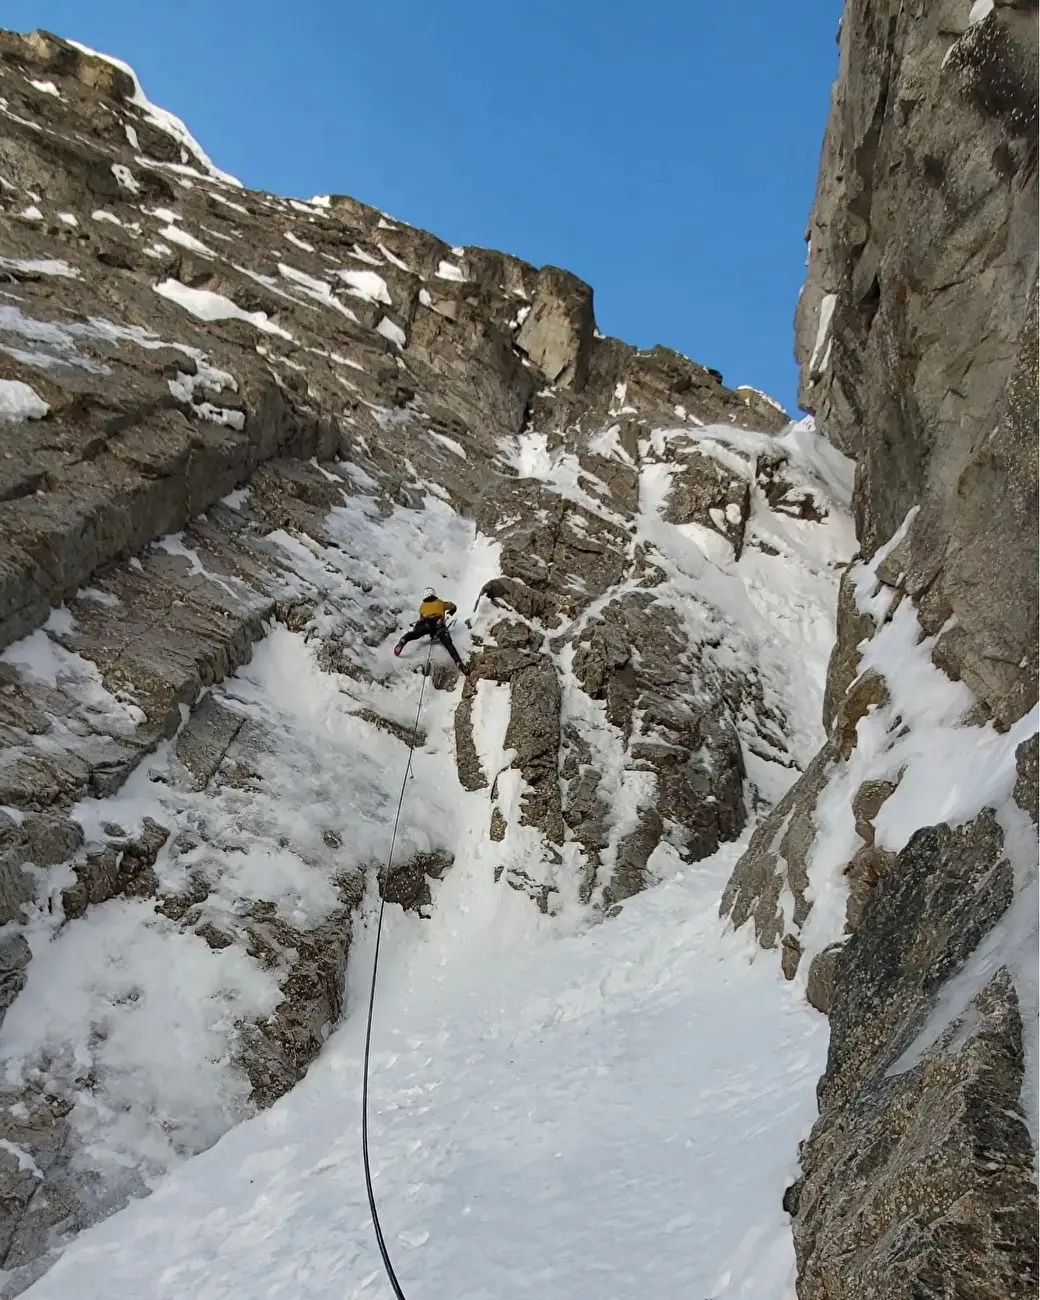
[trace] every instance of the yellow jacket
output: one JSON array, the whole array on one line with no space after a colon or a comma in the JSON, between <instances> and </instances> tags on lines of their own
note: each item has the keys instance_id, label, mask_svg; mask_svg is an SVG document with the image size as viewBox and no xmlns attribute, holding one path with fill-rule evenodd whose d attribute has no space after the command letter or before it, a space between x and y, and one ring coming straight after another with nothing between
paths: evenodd
<instances>
[{"instance_id":1,"label":"yellow jacket","mask_svg":"<svg viewBox=\"0 0 1040 1300\"><path fill-rule=\"evenodd\" d=\"M455 614L457 607L454 603L439 599L423 600L419 608L420 619L439 619L450 614Z\"/></svg>"}]
</instances>

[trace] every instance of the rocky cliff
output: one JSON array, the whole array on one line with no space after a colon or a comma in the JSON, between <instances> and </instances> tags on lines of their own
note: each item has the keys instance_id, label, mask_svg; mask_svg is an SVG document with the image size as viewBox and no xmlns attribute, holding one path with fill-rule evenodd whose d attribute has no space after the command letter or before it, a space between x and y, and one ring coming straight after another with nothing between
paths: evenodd
<instances>
[{"instance_id":1,"label":"rocky cliff","mask_svg":"<svg viewBox=\"0 0 1040 1300\"><path fill-rule=\"evenodd\" d=\"M741 834L750 814L782 793L819 744L818 697L791 692L791 662L824 647L836 566L850 556L844 459L788 420L774 402L662 347L641 352L596 331L591 289L568 273L479 248L456 248L343 195L300 201L249 191L215 168L181 122L149 103L129 69L44 33L0 34L0 895L4 1077L0 1093L0 1255L8 1294L15 1294L80 1227L105 1215L299 1080L343 1009L344 972L358 905L384 853L414 707L390 648L427 580L466 603L456 632L472 663L465 683L438 661L433 685L454 695L454 782L485 797L488 870L551 917L569 904L606 915L657 877L663 861L694 862ZM391 898L424 916L455 851L441 767L405 827ZM480 729L486 701L503 710L504 748L492 758ZM769 586L789 571L801 575L793 604Z\"/></svg>"},{"instance_id":2,"label":"rocky cliff","mask_svg":"<svg viewBox=\"0 0 1040 1300\"><path fill-rule=\"evenodd\" d=\"M929 0L915 5L849 0L840 25L839 61L809 229L808 276L795 319L802 401L832 441L856 459L854 506L862 556L843 577L824 713L829 737L819 756L756 832L722 903L738 925L749 922L831 1021L830 1055L819 1089L820 1117L802 1152L802 1175L789 1191L803 1300L848 1297L1026 1297L1037 1291L1035 1153L1036 1082L1037 556L1037 5L1019 0Z\"/></svg>"}]
</instances>

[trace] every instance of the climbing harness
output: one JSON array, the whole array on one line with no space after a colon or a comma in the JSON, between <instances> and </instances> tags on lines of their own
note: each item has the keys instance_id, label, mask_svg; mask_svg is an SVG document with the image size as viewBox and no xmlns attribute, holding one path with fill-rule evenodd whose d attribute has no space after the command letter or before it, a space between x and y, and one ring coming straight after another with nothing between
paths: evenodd
<instances>
[{"instance_id":1,"label":"climbing harness","mask_svg":"<svg viewBox=\"0 0 1040 1300\"><path fill-rule=\"evenodd\" d=\"M404 778L402 782L383 879L377 923L363 1061L362 1111L362 1136L363 1162L368 1200L375 1235L387 1276L397 1300L406 1300L392 1264L379 1219L375 1199L370 1164L368 1134L368 1102L370 1055L374 1006L381 934L386 898L386 887L390 874L405 795L411 771L426 683L428 678L433 645L431 640L423 671L423 676Z\"/></svg>"}]
</instances>

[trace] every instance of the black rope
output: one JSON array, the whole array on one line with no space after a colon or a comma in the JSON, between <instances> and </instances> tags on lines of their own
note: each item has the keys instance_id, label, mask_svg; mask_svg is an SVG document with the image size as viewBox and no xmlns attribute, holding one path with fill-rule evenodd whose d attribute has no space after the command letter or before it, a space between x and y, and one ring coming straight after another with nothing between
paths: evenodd
<instances>
[{"instance_id":1,"label":"black rope","mask_svg":"<svg viewBox=\"0 0 1040 1300\"><path fill-rule=\"evenodd\" d=\"M413 753L418 735L418 729L426 683L429 673L433 644L431 639L424 668L419 700L408 753L408 759L399 797L384 876L377 922L376 937L367 1020L363 1067L362 1110L362 1136L363 1160L367 1194L375 1235L386 1273L397 1300L406 1300L392 1264L379 1219L375 1199L370 1165L368 1135L368 1105L370 1054L376 984L382 926L386 899L386 893L407 785L411 769Z\"/></svg>"}]
</instances>

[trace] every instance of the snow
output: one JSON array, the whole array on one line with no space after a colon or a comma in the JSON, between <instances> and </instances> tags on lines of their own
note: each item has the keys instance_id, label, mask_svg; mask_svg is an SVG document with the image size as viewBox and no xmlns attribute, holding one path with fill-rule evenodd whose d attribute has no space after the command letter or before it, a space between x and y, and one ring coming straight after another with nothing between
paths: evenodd
<instances>
[{"instance_id":1,"label":"snow","mask_svg":"<svg viewBox=\"0 0 1040 1300\"><path fill-rule=\"evenodd\" d=\"M168 279L153 287L158 294L176 303L184 309L200 319L211 322L226 319L241 319L249 322L262 331L291 340L292 336L269 319L266 313L260 311L250 312L238 307L233 301L212 291L192 288L172 279Z\"/></svg>"},{"instance_id":2,"label":"snow","mask_svg":"<svg viewBox=\"0 0 1040 1300\"><path fill-rule=\"evenodd\" d=\"M7 1139L0 1139L0 1150L14 1156L18 1163L19 1170L30 1173L35 1178L42 1179L44 1175L30 1154L23 1149Z\"/></svg>"},{"instance_id":3,"label":"snow","mask_svg":"<svg viewBox=\"0 0 1040 1300\"><path fill-rule=\"evenodd\" d=\"M61 95L56 85L52 81L46 80L30 80L30 84L39 92L56 97L61 99Z\"/></svg>"},{"instance_id":4,"label":"snow","mask_svg":"<svg viewBox=\"0 0 1040 1300\"><path fill-rule=\"evenodd\" d=\"M994 10L994 0L974 0L971 6L968 19L968 27L973 26L980 22Z\"/></svg>"},{"instance_id":5,"label":"snow","mask_svg":"<svg viewBox=\"0 0 1040 1300\"><path fill-rule=\"evenodd\" d=\"M355 242L352 249L353 254L357 259L362 261L371 265L382 265L381 261L364 250Z\"/></svg>"},{"instance_id":6,"label":"snow","mask_svg":"<svg viewBox=\"0 0 1040 1300\"><path fill-rule=\"evenodd\" d=\"M65 212L57 212L58 218L62 223L71 227L75 227L79 225L78 219L73 213Z\"/></svg>"},{"instance_id":7,"label":"snow","mask_svg":"<svg viewBox=\"0 0 1040 1300\"><path fill-rule=\"evenodd\" d=\"M509 885L509 872L541 859L545 845L518 817L525 791L506 744L509 688L482 680L474 697L474 743L508 823L501 843L488 840L489 791L464 792L453 777L455 694L428 692L423 719L428 741L415 753L398 858L441 847L456 853L426 920L388 908L376 1012L371 1125L377 1196L396 1264L408 1294L510 1300L544 1294L586 1300L676 1296L699 1300L794 1300L792 1238L780 1201L815 1113L815 1084L825 1062L827 1027L768 954L718 920L718 897L747 838L686 869L666 843L650 860L658 884L601 924L561 883L559 911L546 916ZM360 1175L358 1096L364 1005L377 901L370 880L349 956L346 1015L303 1080L267 1113L248 1119L248 1083L232 1059L233 1025L269 1014L278 998L277 977L236 945L218 952L138 899L115 899L62 926L58 868L51 871L30 924L29 984L0 1027L0 1050L11 1081L68 1064L93 1083L75 1099L74 1139L152 1195L79 1236L55 1267L25 1293L33 1300L183 1300L375 1300L385 1294ZM414 511L351 495L325 521L333 547L277 530L266 537L293 580L320 596L313 617L325 634L370 591L383 641L352 646L374 680L320 671L308 636L273 624L251 660L213 693L260 738L249 750L257 781L190 792L169 779L172 747L161 744L116 795L76 805L90 844L115 820L134 834L146 816L197 835L186 849L173 836L155 866L163 889L182 889L200 866L215 883L199 919L234 927L246 898L264 896L292 924L317 924L339 906L333 873L382 860L407 757L402 744L358 715L359 706L410 725L422 680L389 651L428 581L468 610L485 580L499 572L498 549L427 489L426 510ZM803 420L776 439L727 426L648 430L641 443L639 509L632 545L646 545L665 576L653 593L673 609L708 666L758 674L766 703L784 720L774 759L748 752L748 768L761 793L775 800L816 749L838 571L856 549L847 509L853 468ZM938 680L907 601L866 650L892 679L892 715L877 710L860 723L862 759L871 772L902 772L904 784L878 815L879 843L900 845L923 810L966 818L981 798L1006 801L1018 737L966 725L965 687ZM685 453L694 448L753 484L756 456L778 447L789 454L791 477L829 508L822 524L775 514L755 487L743 556L712 528L667 525L662 512ZM577 718L612 791L612 834L621 834L655 793L651 774L627 769L625 748L603 705L577 690L566 649L558 654L566 717ZM821 796L819 849L810 864L812 945L830 942L845 900L838 859L848 831L851 763ZM132 734L136 705L111 696L92 667L40 630L0 656L41 682L74 681L86 706ZM513 468L601 518L614 519L609 500L573 455L531 431L502 448ZM270 334L285 331L219 295L166 280L155 290L202 320L245 318ZM170 379L171 392L196 404L199 387L235 386L232 377L200 364L199 376ZM236 579L207 574L205 558L175 535L159 547L241 598ZM385 281L372 271L336 272L359 296L389 304ZM588 448L631 466L615 423L591 434ZM280 275L321 300L332 300L327 282L280 264ZM91 321L96 335L158 347L156 336ZM57 323L37 341L72 348L82 333ZM856 597L878 603L869 566L859 566ZM940 1028L985 971L983 965L936 1018ZM404 347L405 332L383 315L378 332ZM469 620L481 635L501 616L491 608ZM372 482L359 466L339 467L364 491ZM463 458L463 446L430 429L431 439ZM1012 939L1024 944L1027 914L1019 908ZM223 498L236 511L250 499L244 487ZM581 534L585 517L573 511L566 526ZM891 725L896 709L910 726L903 736Z\"/></svg>"},{"instance_id":8,"label":"snow","mask_svg":"<svg viewBox=\"0 0 1040 1300\"><path fill-rule=\"evenodd\" d=\"M301 249L310 253L314 252L314 246L300 239L292 231L283 232L286 241Z\"/></svg>"},{"instance_id":9,"label":"snow","mask_svg":"<svg viewBox=\"0 0 1040 1300\"><path fill-rule=\"evenodd\" d=\"M42 259L20 259L0 256L0 268L40 275L77 279L81 278L78 270L61 259L46 258Z\"/></svg>"},{"instance_id":10,"label":"snow","mask_svg":"<svg viewBox=\"0 0 1040 1300\"><path fill-rule=\"evenodd\" d=\"M280 274L301 288L310 297L326 305L334 308L349 319L356 322L358 319L355 313L336 299L329 284L325 281L317 279L287 264L279 263L278 268Z\"/></svg>"},{"instance_id":11,"label":"snow","mask_svg":"<svg viewBox=\"0 0 1040 1300\"><path fill-rule=\"evenodd\" d=\"M48 413L50 408L29 385L17 380L0 379L0 423L13 422L29 419L40 419Z\"/></svg>"},{"instance_id":12,"label":"snow","mask_svg":"<svg viewBox=\"0 0 1040 1300\"><path fill-rule=\"evenodd\" d=\"M407 272L411 272L412 268L405 262L397 256L381 242L377 242L377 247L387 261L398 268Z\"/></svg>"},{"instance_id":13,"label":"snow","mask_svg":"<svg viewBox=\"0 0 1040 1300\"><path fill-rule=\"evenodd\" d=\"M374 271L340 269L335 273L348 285L348 292L364 300L389 306L392 302L387 285L384 279Z\"/></svg>"},{"instance_id":14,"label":"snow","mask_svg":"<svg viewBox=\"0 0 1040 1300\"><path fill-rule=\"evenodd\" d=\"M754 395L761 399L780 413L785 415L784 408L776 400L762 390L756 388L745 384L737 386L735 391L739 393L746 393Z\"/></svg>"},{"instance_id":15,"label":"snow","mask_svg":"<svg viewBox=\"0 0 1040 1300\"><path fill-rule=\"evenodd\" d=\"M823 353L828 338L831 322L837 299L837 295L833 293L828 293L823 295L820 302L817 333L808 368L810 373L815 373L819 370L825 368L826 362L825 358L818 369L817 363Z\"/></svg>"},{"instance_id":16,"label":"snow","mask_svg":"<svg viewBox=\"0 0 1040 1300\"><path fill-rule=\"evenodd\" d=\"M136 194L140 192L140 186L130 169L121 163L114 163L111 169L119 185L131 194Z\"/></svg>"},{"instance_id":17,"label":"snow","mask_svg":"<svg viewBox=\"0 0 1040 1300\"><path fill-rule=\"evenodd\" d=\"M134 91L131 101L152 125L170 136L192 155L211 178L242 188L241 182L231 175L216 168L197 140L193 137L181 119L151 103L145 95L134 70L122 60L95 50L77 41L69 39L68 43L90 56L101 59L120 69L132 79Z\"/></svg>"},{"instance_id":18,"label":"snow","mask_svg":"<svg viewBox=\"0 0 1040 1300\"><path fill-rule=\"evenodd\" d=\"M28 206L19 213L20 217L26 220L33 221L40 221L44 220L42 211L34 204Z\"/></svg>"},{"instance_id":19,"label":"snow","mask_svg":"<svg viewBox=\"0 0 1040 1300\"><path fill-rule=\"evenodd\" d=\"M131 735L144 715L138 707L118 699L104 686L100 672L93 663L66 649L48 635L48 628L53 631L67 630L69 619L68 611L58 610L53 612L47 626L8 647L0 656L0 661L14 666L24 678L54 688L60 683L73 691L85 712L100 730L107 728L117 735Z\"/></svg>"},{"instance_id":20,"label":"snow","mask_svg":"<svg viewBox=\"0 0 1040 1300\"><path fill-rule=\"evenodd\" d=\"M814 954L842 938L847 892L844 868L860 845L851 810L852 796L866 779L898 783L875 817L875 841L881 849L899 853L919 828L944 823L956 827L971 821L986 807L995 808L1015 871L1015 896L1012 905L954 979L945 984L927 1027L890 1071L896 1073L911 1068L954 1020L961 1016L1001 964L1012 968L1027 1028L1027 1064L1022 1108L1034 1118L1040 1047L1037 1037L1037 858L1035 829L1011 798L1016 779L1015 749L1040 727L1040 710L1035 707L1004 733L991 724L973 725L967 720L977 701L965 683L950 679L931 660L938 635L925 637L913 602L905 597L889 618L893 592L877 581L876 568L905 536L918 510L913 508L891 539L868 561L851 570L857 607L880 623L876 634L862 645L861 672L874 670L885 678L889 699L871 709L858 725L856 746L847 762L837 764L820 794L814 816L818 833L808 859L808 896L814 904L800 936L804 955L798 981Z\"/></svg>"},{"instance_id":21,"label":"snow","mask_svg":"<svg viewBox=\"0 0 1040 1300\"><path fill-rule=\"evenodd\" d=\"M400 348L404 348L406 344L406 336L403 329L387 317L383 316L376 327L376 332L386 338Z\"/></svg>"},{"instance_id":22,"label":"snow","mask_svg":"<svg viewBox=\"0 0 1040 1300\"><path fill-rule=\"evenodd\" d=\"M224 206L246 216L250 215L249 209L243 205L238 203L215 191L207 196Z\"/></svg>"},{"instance_id":23,"label":"snow","mask_svg":"<svg viewBox=\"0 0 1040 1300\"><path fill-rule=\"evenodd\" d=\"M630 902L614 923L560 932L488 871L485 797L461 795L461 856L439 889L437 912L427 925L389 909L374 1042L371 1142L381 1217L406 1292L507 1300L535 1294L638 1300L648 1295L793 1300L793 1251L779 1193L795 1171L795 1148L814 1118L813 1084L824 1058L826 1025L782 980L770 956L721 931L715 905L738 846ZM272 1110L229 1133L216 1147L181 1168L151 1197L83 1235L29 1294L36 1300L118 1300L196 1296L203 1300L375 1300L386 1293L371 1234L359 1164L358 1075L363 1024L357 1015L335 1032L303 1082ZM347 994L360 1006L371 957L370 920L352 955ZM448 710L433 705L437 747L450 746ZM505 725L499 708L481 722L484 748ZM420 774L432 756L416 755Z\"/></svg>"},{"instance_id":24,"label":"snow","mask_svg":"<svg viewBox=\"0 0 1040 1300\"><path fill-rule=\"evenodd\" d=\"M436 278L449 281L464 282L466 278L462 269L458 266L452 263L440 260L436 274Z\"/></svg>"},{"instance_id":25,"label":"snow","mask_svg":"<svg viewBox=\"0 0 1040 1300\"><path fill-rule=\"evenodd\" d=\"M180 246L210 258L215 257L215 252L202 242L180 227L171 223L159 231L160 237Z\"/></svg>"},{"instance_id":26,"label":"snow","mask_svg":"<svg viewBox=\"0 0 1040 1300\"><path fill-rule=\"evenodd\" d=\"M429 436L439 444L445 447L456 456L464 460L468 459L466 451L456 440L449 437L434 430L429 430Z\"/></svg>"},{"instance_id":27,"label":"snow","mask_svg":"<svg viewBox=\"0 0 1040 1300\"><path fill-rule=\"evenodd\" d=\"M419 290L418 300L421 305L428 308L432 307L433 300L429 292L424 287Z\"/></svg>"}]
</instances>

